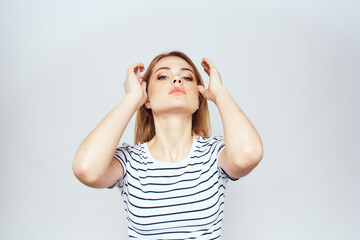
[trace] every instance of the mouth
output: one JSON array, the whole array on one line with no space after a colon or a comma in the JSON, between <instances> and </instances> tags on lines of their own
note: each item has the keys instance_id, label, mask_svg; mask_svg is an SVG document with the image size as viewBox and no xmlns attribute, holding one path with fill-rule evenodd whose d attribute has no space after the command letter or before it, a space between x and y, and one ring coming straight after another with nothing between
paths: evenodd
<instances>
[{"instance_id":1,"label":"mouth","mask_svg":"<svg viewBox=\"0 0 360 240\"><path fill-rule=\"evenodd\" d=\"M170 94L186 94L186 93L182 88L178 87L174 87L169 93Z\"/></svg>"},{"instance_id":2,"label":"mouth","mask_svg":"<svg viewBox=\"0 0 360 240\"><path fill-rule=\"evenodd\" d=\"M173 90L175 91L171 91L170 94L184 94L186 93L180 90Z\"/></svg>"}]
</instances>

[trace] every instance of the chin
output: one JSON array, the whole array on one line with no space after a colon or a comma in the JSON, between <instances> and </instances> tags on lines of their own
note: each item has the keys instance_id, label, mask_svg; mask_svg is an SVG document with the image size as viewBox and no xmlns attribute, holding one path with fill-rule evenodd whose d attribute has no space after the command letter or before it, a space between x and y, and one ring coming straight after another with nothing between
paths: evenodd
<instances>
[{"instance_id":1,"label":"chin","mask_svg":"<svg viewBox=\"0 0 360 240\"><path fill-rule=\"evenodd\" d=\"M159 109L154 108L152 109L153 113L157 114L170 113L178 114L180 113L187 114L191 115L198 109L197 106L191 108L187 105L175 105L165 108L157 108Z\"/></svg>"}]
</instances>

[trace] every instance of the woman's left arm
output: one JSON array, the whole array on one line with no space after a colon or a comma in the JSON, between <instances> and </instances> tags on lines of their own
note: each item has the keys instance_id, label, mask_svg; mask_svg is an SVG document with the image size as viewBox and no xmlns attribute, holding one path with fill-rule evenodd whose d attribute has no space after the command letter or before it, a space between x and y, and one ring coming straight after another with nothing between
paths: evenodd
<instances>
[{"instance_id":1,"label":"woman's left arm","mask_svg":"<svg viewBox=\"0 0 360 240\"><path fill-rule=\"evenodd\" d=\"M206 89L200 85L198 86L201 93L206 99L213 101L216 105L220 113L224 129L225 147L220 154L218 160L221 167L231 178L239 178L244 176L251 172L259 163L263 156L263 149L261 139L257 131L245 114L237 104L222 84L222 81L220 75L214 65L210 60L203 58L202 65L205 71L210 76L208 89Z\"/></svg>"}]
</instances>

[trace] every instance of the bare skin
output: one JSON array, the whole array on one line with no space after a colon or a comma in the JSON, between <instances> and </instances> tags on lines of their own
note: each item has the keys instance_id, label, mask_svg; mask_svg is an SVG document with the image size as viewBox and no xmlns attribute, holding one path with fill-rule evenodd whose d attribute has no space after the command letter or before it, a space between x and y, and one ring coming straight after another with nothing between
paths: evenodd
<instances>
[{"instance_id":1,"label":"bare skin","mask_svg":"<svg viewBox=\"0 0 360 240\"><path fill-rule=\"evenodd\" d=\"M191 135L192 125L192 114L199 108L198 94L199 96L199 90L196 82L193 68L184 60L178 57L167 57L162 59L155 65L153 74L150 79L148 89L148 100L145 107L152 109L154 119L156 136L148 142L148 147L150 152L153 157L160 161L169 162L177 162L185 158L190 151L193 141L193 136ZM170 92L174 86L184 89L185 94L178 94L174 93L170 94ZM168 69L164 69L156 70L167 66ZM185 68L192 70L181 70Z\"/></svg>"}]
</instances>

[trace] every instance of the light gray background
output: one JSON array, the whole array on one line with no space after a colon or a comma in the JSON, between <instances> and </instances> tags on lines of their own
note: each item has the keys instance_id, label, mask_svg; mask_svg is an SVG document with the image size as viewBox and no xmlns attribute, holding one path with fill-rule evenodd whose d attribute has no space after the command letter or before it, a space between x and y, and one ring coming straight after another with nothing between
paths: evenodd
<instances>
[{"instance_id":1,"label":"light gray background","mask_svg":"<svg viewBox=\"0 0 360 240\"><path fill-rule=\"evenodd\" d=\"M264 144L264 157L256 169L236 183L228 182L222 239L258 240L359 239L360 173L359 169L360 123L359 91L360 87L360 22L358 1L321 1L317 0L281 1L72 1L0 1L1 151L1 190L0 239L127 239L127 229L123 201L118 189L92 189L80 183L73 174L71 167L74 155L81 142L90 132L125 96L123 84L128 66L140 60L147 67L151 59L160 53L173 50L185 51L200 69L207 85L208 79L199 63L204 56L212 60L220 72L224 85L258 130ZM209 101L213 135L223 133L221 118L215 105ZM134 116L120 141L133 143Z\"/></svg>"}]
</instances>

